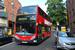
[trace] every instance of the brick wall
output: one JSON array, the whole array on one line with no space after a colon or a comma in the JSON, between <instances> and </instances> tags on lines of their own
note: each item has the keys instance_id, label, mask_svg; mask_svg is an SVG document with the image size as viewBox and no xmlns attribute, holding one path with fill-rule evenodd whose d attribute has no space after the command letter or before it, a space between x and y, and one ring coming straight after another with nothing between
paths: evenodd
<instances>
[{"instance_id":1,"label":"brick wall","mask_svg":"<svg viewBox=\"0 0 75 50\"><path fill-rule=\"evenodd\" d=\"M74 24L75 20L75 5L74 7L75 3L74 5L75 1L75 0L67 0L66 4L67 2L67 11L69 24L70 30L73 32L75 32Z\"/></svg>"},{"instance_id":2,"label":"brick wall","mask_svg":"<svg viewBox=\"0 0 75 50\"><path fill-rule=\"evenodd\" d=\"M8 16L7 20L10 21L15 22L16 18L16 16L18 8L22 6L20 2L17 0L4 0L4 4L5 10L8 14ZM14 20L12 20L12 13L14 16ZM12 5L11 4L12 1L14 4L14 6ZM14 11L12 11L12 8L14 8ZM7 27L8 27L8 26L7 25Z\"/></svg>"}]
</instances>

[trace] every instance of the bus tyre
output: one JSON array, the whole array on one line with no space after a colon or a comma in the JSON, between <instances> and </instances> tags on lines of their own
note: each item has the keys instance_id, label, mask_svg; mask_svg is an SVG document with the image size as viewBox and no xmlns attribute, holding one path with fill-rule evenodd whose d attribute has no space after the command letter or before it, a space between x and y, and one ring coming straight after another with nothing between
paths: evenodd
<instances>
[{"instance_id":1,"label":"bus tyre","mask_svg":"<svg viewBox=\"0 0 75 50\"><path fill-rule=\"evenodd\" d=\"M2 43L3 42L0 42L0 46Z\"/></svg>"}]
</instances>

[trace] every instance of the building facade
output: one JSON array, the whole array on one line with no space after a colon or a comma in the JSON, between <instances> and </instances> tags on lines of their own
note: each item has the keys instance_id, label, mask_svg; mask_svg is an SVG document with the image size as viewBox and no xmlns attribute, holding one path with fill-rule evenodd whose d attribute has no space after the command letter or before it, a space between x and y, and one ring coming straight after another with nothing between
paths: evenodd
<instances>
[{"instance_id":1,"label":"building facade","mask_svg":"<svg viewBox=\"0 0 75 50\"><path fill-rule=\"evenodd\" d=\"M17 13L18 8L21 7L21 3L17 0L0 0L0 26L5 27L12 27L13 29L14 25L12 25L16 22L15 21Z\"/></svg>"},{"instance_id":2,"label":"building facade","mask_svg":"<svg viewBox=\"0 0 75 50\"><path fill-rule=\"evenodd\" d=\"M67 16L65 16L66 20L66 24L68 24L68 21ZM67 13L67 10L65 8L64 13L68 14Z\"/></svg>"},{"instance_id":3,"label":"building facade","mask_svg":"<svg viewBox=\"0 0 75 50\"><path fill-rule=\"evenodd\" d=\"M71 31L75 33L75 4L74 6L75 0L67 0L66 4L67 2L67 12L68 16L66 17L68 17L68 21L70 30Z\"/></svg>"}]
</instances>

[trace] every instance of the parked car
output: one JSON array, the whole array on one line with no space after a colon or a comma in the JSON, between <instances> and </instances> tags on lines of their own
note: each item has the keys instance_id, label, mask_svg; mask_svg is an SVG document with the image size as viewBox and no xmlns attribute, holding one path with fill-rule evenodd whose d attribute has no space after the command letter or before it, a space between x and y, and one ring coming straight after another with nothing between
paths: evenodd
<instances>
[{"instance_id":1,"label":"parked car","mask_svg":"<svg viewBox=\"0 0 75 50\"><path fill-rule=\"evenodd\" d=\"M71 32L63 31L59 31L55 36L55 43L57 46L57 50L61 49L59 48L64 49L75 49L75 34Z\"/></svg>"},{"instance_id":2,"label":"parked car","mask_svg":"<svg viewBox=\"0 0 75 50\"><path fill-rule=\"evenodd\" d=\"M0 45L6 43L10 41L12 41L13 37L10 35L0 33Z\"/></svg>"}]
</instances>

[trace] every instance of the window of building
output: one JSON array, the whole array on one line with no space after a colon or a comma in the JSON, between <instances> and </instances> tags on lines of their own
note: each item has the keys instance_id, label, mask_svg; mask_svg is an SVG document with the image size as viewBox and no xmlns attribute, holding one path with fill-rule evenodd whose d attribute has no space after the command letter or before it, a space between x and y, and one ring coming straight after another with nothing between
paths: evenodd
<instances>
[{"instance_id":1,"label":"window of building","mask_svg":"<svg viewBox=\"0 0 75 50\"><path fill-rule=\"evenodd\" d=\"M13 13L14 12L14 8L12 8Z\"/></svg>"},{"instance_id":2,"label":"window of building","mask_svg":"<svg viewBox=\"0 0 75 50\"><path fill-rule=\"evenodd\" d=\"M69 1L69 10L70 8L70 0Z\"/></svg>"},{"instance_id":3,"label":"window of building","mask_svg":"<svg viewBox=\"0 0 75 50\"><path fill-rule=\"evenodd\" d=\"M10 14L11 16L11 13Z\"/></svg>"},{"instance_id":4,"label":"window of building","mask_svg":"<svg viewBox=\"0 0 75 50\"><path fill-rule=\"evenodd\" d=\"M72 11L74 17L74 8Z\"/></svg>"},{"instance_id":5,"label":"window of building","mask_svg":"<svg viewBox=\"0 0 75 50\"><path fill-rule=\"evenodd\" d=\"M72 23L70 23L71 28L72 30Z\"/></svg>"},{"instance_id":6,"label":"window of building","mask_svg":"<svg viewBox=\"0 0 75 50\"><path fill-rule=\"evenodd\" d=\"M73 0L72 0L72 4L73 4Z\"/></svg>"},{"instance_id":7,"label":"window of building","mask_svg":"<svg viewBox=\"0 0 75 50\"><path fill-rule=\"evenodd\" d=\"M12 20L14 20L14 15L12 13Z\"/></svg>"},{"instance_id":8,"label":"window of building","mask_svg":"<svg viewBox=\"0 0 75 50\"><path fill-rule=\"evenodd\" d=\"M74 23L74 30L75 28L75 21Z\"/></svg>"},{"instance_id":9,"label":"window of building","mask_svg":"<svg viewBox=\"0 0 75 50\"><path fill-rule=\"evenodd\" d=\"M0 6L0 11L4 11L4 7Z\"/></svg>"},{"instance_id":10,"label":"window of building","mask_svg":"<svg viewBox=\"0 0 75 50\"><path fill-rule=\"evenodd\" d=\"M12 5L14 6L14 3L12 1L11 4Z\"/></svg>"},{"instance_id":11,"label":"window of building","mask_svg":"<svg viewBox=\"0 0 75 50\"><path fill-rule=\"evenodd\" d=\"M70 13L70 19L71 17L71 11Z\"/></svg>"},{"instance_id":12,"label":"window of building","mask_svg":"<svg viewBox=\"0 0 75 50\"><path fill-rule=\"evenodd\" d=\"M21 3L17 4L20 5L20 4Z\"/></svg>"},{"instance_id":13,"label":"window of building","mask_svg":"<svg viewBox=\"0 0 75 50\"><path fill-rule=\"evenodd\" d=\"M0 0L0 2L3 2L3 0Z\"/></svg>"}]
</instances>

